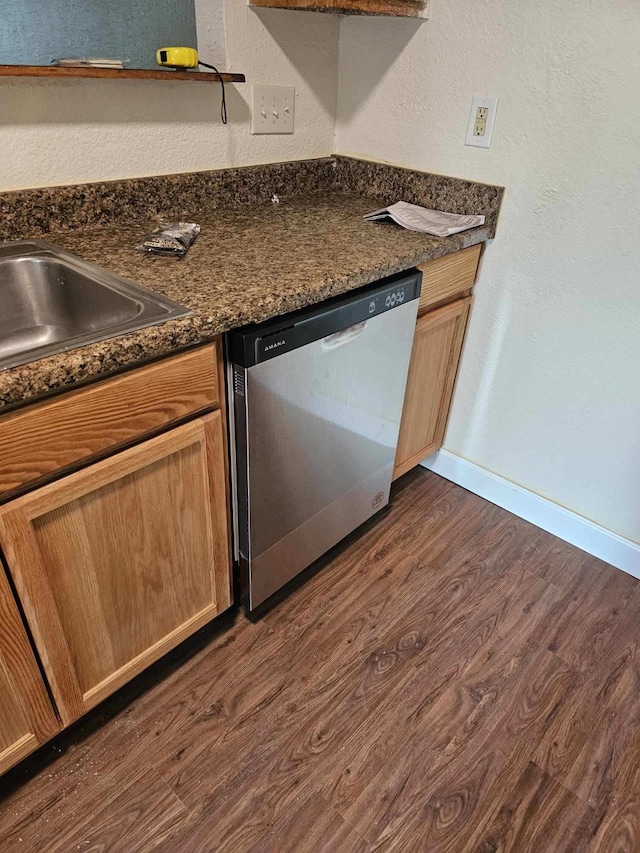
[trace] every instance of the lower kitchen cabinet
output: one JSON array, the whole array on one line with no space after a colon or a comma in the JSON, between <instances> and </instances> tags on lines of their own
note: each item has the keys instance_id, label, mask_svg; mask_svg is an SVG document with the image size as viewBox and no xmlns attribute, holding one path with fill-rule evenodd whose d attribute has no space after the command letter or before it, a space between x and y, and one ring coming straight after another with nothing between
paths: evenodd
<instances>
[{"instance_id":1,"label":"lower kitchen cabinet","mask_svg":"<svg viewBox=\"0 0 640 853\"><path fill-rule=\"evenodd\" d=\"M63 724L69 724L226 608L231 600L225 444L221 411L216 411L94 464L0 507L0 543ZM19 734L20 722L15 723L0 728L1 743ZM0 670L0 693L4 689Z\"/></svg>"},{"instance_id":2,"label":"lower kitchen cabinet","mask_svg":"<svg viewBox=\"0 0 640 853\"><path fill-rule=\"evenodd\" d=\"M438 449L442 444L454 387L471 300L469 296L422 315L417 322L406 391L394 471L394 479L405 473Z\"/></svg>"},{"instance_id":3,"label":"lower kitchen cabinet","mask_svg":"<svg viewBox=\"0 0 640 853\"><path fill-rule=\"evenodd\" d=\"M61 728L55 714L33 653L4 570L0 563L0 773L4 772L34 750Z\"/></svg>"}]
</instances>

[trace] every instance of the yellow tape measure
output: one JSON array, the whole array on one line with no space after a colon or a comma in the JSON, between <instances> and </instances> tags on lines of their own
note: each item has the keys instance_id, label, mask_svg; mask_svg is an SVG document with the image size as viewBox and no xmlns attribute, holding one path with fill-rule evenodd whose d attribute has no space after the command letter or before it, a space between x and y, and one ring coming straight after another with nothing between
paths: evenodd
<instances>
[{"instance_id":1,"label":"yellow tape measure","mask_svg":"<svg viewBox=\"0 0 640 853\"><path fill-rule=\"evenodd\" d=\"M189 47L164 47L157 50L157 64L163 66L168 66L176 68L196 68L198 65L198 54L197 50Z\"/></svg>"}]
</instances>

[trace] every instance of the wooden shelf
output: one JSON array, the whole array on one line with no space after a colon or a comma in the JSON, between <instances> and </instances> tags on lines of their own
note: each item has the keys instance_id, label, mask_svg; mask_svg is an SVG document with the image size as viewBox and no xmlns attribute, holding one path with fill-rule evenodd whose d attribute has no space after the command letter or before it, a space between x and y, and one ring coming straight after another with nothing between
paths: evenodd
<instances>
[{"instance_id":1,"label":"wooden shelf","mask_svg":"<svg viewBox=\"0 0 640 853\"><path fill-rule=\"evenodd\" d=\"M203 82L219 82L218 75L213 72L187 71L177 71L169 69L118 69L87 67L33 66L26 65L0 65L0 77L18 76L42 78L46 77L55 78L89 78L178 81ZM245 75L225 72L221 72L220 76L225 83L240 83L245 82Z\"/></svg>"},{"instance_id":2,"label":"wooden shelf","mask_svg":"<svg viewBox=\"0 0 640 853\"><path fill-rule=\"evenodd\" d=\"M250 0L250 6L257 8L273 8L310 11L352 15L381 15L403 17L421 17L426 5L425 0Z\"/></svg>"}]
</instances>

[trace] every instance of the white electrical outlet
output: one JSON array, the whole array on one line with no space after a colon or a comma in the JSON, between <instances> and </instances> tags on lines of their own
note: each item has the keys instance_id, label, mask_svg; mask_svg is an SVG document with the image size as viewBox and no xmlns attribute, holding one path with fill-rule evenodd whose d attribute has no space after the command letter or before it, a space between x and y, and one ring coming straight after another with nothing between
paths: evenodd
<instances>
[{"instance_id":1,"label":"white electrical outlet","mask_svg":"<svg viewBox=\"0 0 640 853\"><path fill-rule=\"evenodd\" d=\"M495 121L498 101L498 97L477 96L472 97L472 103L465 143L466 145L484 148L489 148L491 144L491 140Z\"/></svg>"},{"instance_id":2,"label":"white electrical outlet","mask_svg":"<svg viewBox=\"0 0 640 853\"><path fill-rule=\"evenodd\" d=\"M294 120L295 88L278 86L262 85L252 85L252 121L251 130L252 134L289 134L294 132Z\"/></svg>"}]
</instances>

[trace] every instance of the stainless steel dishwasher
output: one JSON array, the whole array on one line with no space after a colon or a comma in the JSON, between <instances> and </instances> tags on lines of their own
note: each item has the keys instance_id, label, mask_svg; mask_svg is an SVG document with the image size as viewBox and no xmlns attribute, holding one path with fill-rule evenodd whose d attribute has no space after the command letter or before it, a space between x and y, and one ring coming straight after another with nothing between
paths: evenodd
<instances>
[{"instance_id":1,"label":"stainless steel dishwasher","mask_svg":"<svg viewBox=\"0 0 640 853\"><path fill-rule=\"evenodd\" d=\"M248 326L228 334L231 445L236 464L232 478L235 509L236 557L239 563L241 596L250 611L388 503L402 408L420 295L421 273L413 270L352 293L259 325Z\"/></svg>"}]
</instances>

